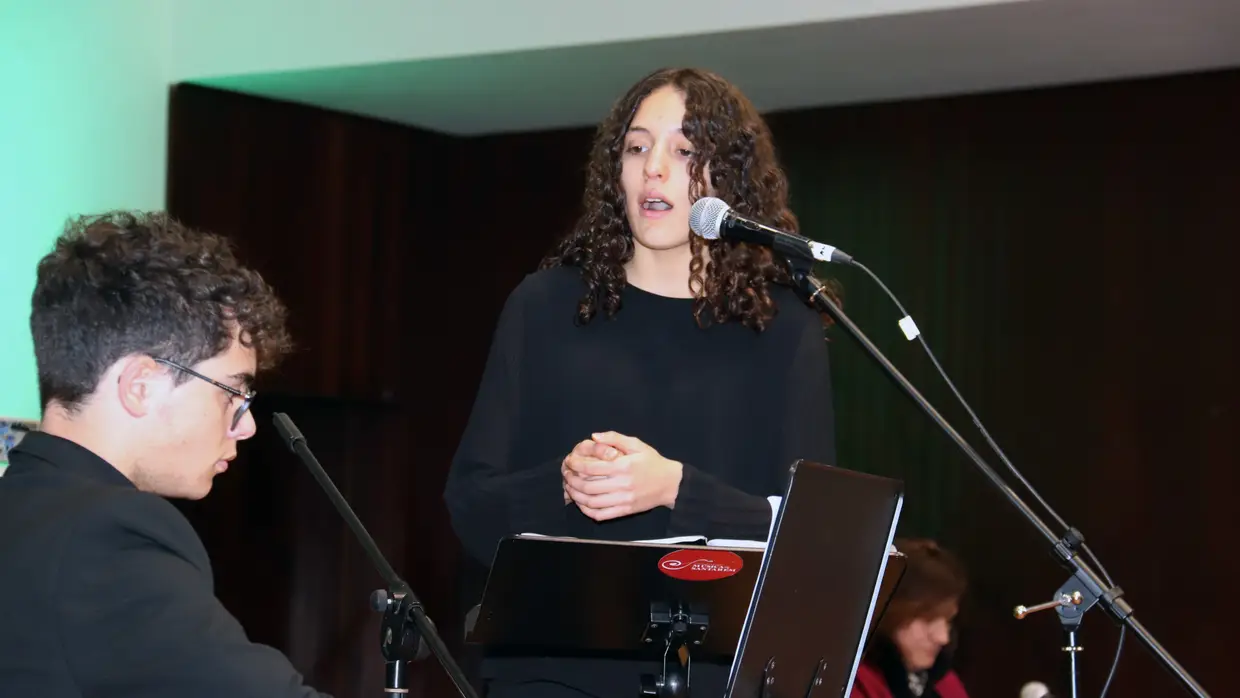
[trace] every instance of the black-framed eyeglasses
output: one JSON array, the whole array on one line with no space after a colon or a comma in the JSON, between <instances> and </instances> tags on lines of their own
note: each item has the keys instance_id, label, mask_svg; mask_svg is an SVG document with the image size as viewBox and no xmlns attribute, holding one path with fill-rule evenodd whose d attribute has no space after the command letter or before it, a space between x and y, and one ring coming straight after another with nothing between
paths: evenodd
<instances>
[{"instance_id":1,"label":"black-framed eyeglasses","mask_svg":"<svg viewBox=\"0 0 1240 698\"><path fill-rule=\"evenodd\" d=\"M237 397L242 398L242 402L233 417L230 430L235 431L241 419L249 409L257 392L251 389L243 391L215 380L173 361L156 357L154 360L209 383Z\"/></svg>"}]
</instances>

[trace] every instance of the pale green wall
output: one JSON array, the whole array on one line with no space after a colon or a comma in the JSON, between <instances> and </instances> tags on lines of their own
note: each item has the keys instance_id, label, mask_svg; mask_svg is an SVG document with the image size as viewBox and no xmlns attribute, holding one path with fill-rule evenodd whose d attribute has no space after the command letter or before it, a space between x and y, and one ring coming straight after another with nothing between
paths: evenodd
<instances>
[{"instance_id":1,"label":"pale green wall","mask_svg":"<svg viewBox=\"0 0 1240 698\"><path fill-rule=\"evenodd\" d=\"M0 308L0 416L36 419L40 416L28 316L36 262L46 253L68 216L111 208L162 209L164 202L167 86L165 76L167 49L167 6L160 0L0 0Z\"/></svg>"}]
</instances>

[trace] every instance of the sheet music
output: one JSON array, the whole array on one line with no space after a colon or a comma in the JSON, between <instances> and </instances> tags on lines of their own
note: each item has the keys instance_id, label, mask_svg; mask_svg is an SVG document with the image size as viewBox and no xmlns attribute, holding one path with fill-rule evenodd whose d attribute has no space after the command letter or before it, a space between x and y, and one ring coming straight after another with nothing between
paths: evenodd
<instances>
[{"instance_id":1,"label":"sheet music","mask_svg":"<svg viewBox=\"0 0 1240 698\"><path fill-rule=\"evenodd\" d=\"M670 545L694 545L727 548L762 549L767 547L766 541L756 540L730 539L709 539L703 535L687 535L663 538L634 540L625 542L649 544ZM768 532L768 540L775 524L782 501L782 496L771 496L766 498L772 509L771 522ZM531 532L519 534L525 537L575 539L571 537L555 536Z\"/></svg>"}]
</instances>

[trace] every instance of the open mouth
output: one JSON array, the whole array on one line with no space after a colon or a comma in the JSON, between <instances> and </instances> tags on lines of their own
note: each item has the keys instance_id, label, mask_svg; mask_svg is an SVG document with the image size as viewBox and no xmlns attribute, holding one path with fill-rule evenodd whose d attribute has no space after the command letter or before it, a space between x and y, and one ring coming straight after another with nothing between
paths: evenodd
<instances>
[{"instance_id":1,"label":"open mouth","mask_svg":"<svg viewBox=\"0 0 1240 698\"><path fill-rule=\"evenodd\" d=\"M667 211L672 209L673 205L660 198L647 198L641 205L644 210L653 211Z\"/></svg>"}]
</instances>

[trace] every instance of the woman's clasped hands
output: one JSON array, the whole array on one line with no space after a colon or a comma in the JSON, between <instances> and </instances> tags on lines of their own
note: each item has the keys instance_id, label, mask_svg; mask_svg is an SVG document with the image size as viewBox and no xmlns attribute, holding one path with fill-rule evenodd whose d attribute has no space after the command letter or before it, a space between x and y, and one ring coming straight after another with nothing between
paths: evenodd
<instances>
[{"instance_id":1,"label":"woman's clasped hands","mask_svg":"<svg viewBox=\"0 0 1240 698\"><path fill-rule=\"evenodd\" d=\"M613 519L650 510L659 506L674 507L683 473L683 464L663 457L656 449L636 438L614 432L599 432L577 444L564 459L561 467L565 505L573 503L587 516L597 521Z\"/></svg>"}]
</instances>

